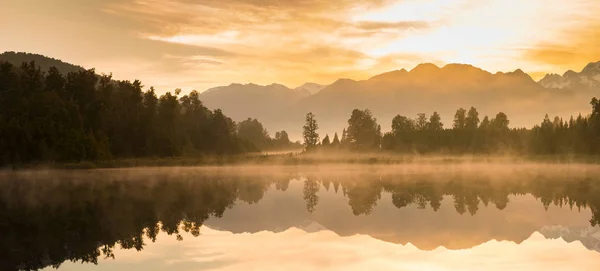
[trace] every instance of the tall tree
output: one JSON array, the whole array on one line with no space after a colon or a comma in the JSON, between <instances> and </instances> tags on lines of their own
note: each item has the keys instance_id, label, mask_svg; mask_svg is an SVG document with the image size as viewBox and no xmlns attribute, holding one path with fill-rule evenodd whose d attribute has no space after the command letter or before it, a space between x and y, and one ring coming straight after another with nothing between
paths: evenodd
<instances>
[{"instance_id":1,"label":"tall tree","mask_svg":"<svg viewBox=\"0 0 600 271\"><path fill-rule=\"evenodd\" d=\"M486 115L482 121L479 127L479 128L484 129L488 129L491 123L487 115Z\"/></svg>"},{"instance_id":2,"label":"tall tree","mask_svg":"<svg viewBox=\"0 0 600 271\"><path fill-rule=\"evenodd\" d=\"M472 106L468 112L467 116L465 119L465 128L469 130L474 130L478 128L480 120L479 118L479 114L475 108L473 107Z\"/></svg>"},{"instance_id":3,"label":"tall tree","mask_svg":"<svg viewBox=\"0 0 600 271\"><path fill-rule=\"evenodd\" d=\"M324 147L329 147L331 144L330 139L328 135L326 135L322 141L321 145Z\"/></svg>"},{"instance_id":4,"label":"tall tree","mask_svg":"<svg viewBox=\"0 0 600 271\"><path fill-rule=\"evenodd\" d=\"M344 128L342 133L341 142L340 140L341 145L346 145L347 143L347 132L345 128Z\"/></svg>"},{"instance_id":5,"label":"tall tree","mask_svg":"<svg viewBox=\"0 0 600 271\"><path fill-rule=\"evenodd\" d=\"M453 128L456 129L464 129L466 125L466 110L463 108L459 108L456 112L454 117Z\"/></svg>"},{"instance_id":6,"label":"tall tree","mask_svg":"<svg viewBox=\"0 0 600 271\"><path fill-rule=\"evenodd\" d=\"M415 130L415 126L414 121L404 116L398 115L393 118L391 127L393 133L398 134L402 132L411 132Z\"/></svg>"},{"instance_id":7,"label":"tall tree","mask_svg":"<svg viewBox=\"0 0 600 271\"><path fill-rule=\"evenodd\" d=\"M268 133L261 123L256 119L248 118L238 124L238 135L240 138L249 142L259 149L265 149L269 142L269 137Z\"/></svg>"},{"instance_id":8,"label":"tall tree","mask_svg":"<svg viewBox=\"0 0 600 271\"><path fill-rule=\"evenodd\" d=\"M443 130L443 123L441 122L441 118L438 112L433 112L433 113L430 118L428 125L428 129L432 131L439 131Z\"/></svg>"},{"instance_id":9,"label":"tall tree","mask_svg":"<svg viewBox=\"0 0 600 271\"><path fill-rule=\"evenodd\" d=\"M335 132L334 137L331 144L334 147L339 147L340 143L340 141L338 137L338 134L336 133Z\"/></svg>"},{"instance_id":10,"label":"tall tree","mask_svg":"<svg viewBox=\"0 0 600 271\"><path fill-rule=\"evenodd\" d=\"M273 148L280 148L278 149L285 148L289 148L294 146L295 144L292 143L289 138L288 133L284 130L278 132L277 131L273 140Z\"/></svg>"},{"instance_id":11,"label":"tall tree","mask_svg":"<svg viewBox=\"0 0 600 271\"><path fill-rule=\"evenodd\" d=\"M380 138L380 129L375 118L373 116L370 110L367 109L363 110L354 109L350 118L348 121L347 136L348 141L351 146L356 149L363 149L361 150L379 148Z\"/></svg>"},{"instance_id":12,"label":"tall tree","mask_svg":"<svg viewBox=\"0 0 600 271\"><path fill-rule=\"evenodd\" d=\"M506 114L502 112L499 112L493 120L492 118L491 125L497 129L508 130L508 126L510 122Z\"/></svg>"},{"instance_id":13,"label":"tall tree","mask_svg":"<svg viewBox=\"0 0 600 271\"><path fill-rule=\"evenodd\" d=\"M417 114L417 118L415 121L415 125L417 130L422 131L426 130L429 124L425 113L419 113Z\"/></svg>"},{"instance_id":14,"label":"tall tree","mask_svg":"<svg viewBox=\"0 0 600 271\"><path fill-rule=\"evenodd\" d=\"M306 121L304 126L303 127L303 133L304 143L306 150L311 150L315 148L319 141L319 135L317 131L319 127L315 118L315 115L311 112L309 112L306 116Z\"/></svg>"}]
</instances>

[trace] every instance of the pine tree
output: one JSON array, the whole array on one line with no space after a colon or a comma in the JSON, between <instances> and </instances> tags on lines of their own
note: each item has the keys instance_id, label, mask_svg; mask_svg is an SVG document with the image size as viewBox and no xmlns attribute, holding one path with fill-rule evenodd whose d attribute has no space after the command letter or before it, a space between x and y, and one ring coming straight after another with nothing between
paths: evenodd
<instances>
[{"instance_id":1,"label":"pine tree","mask_svg":"<svg viewBox=\"0 0 600 271\"><path fill-rule=\"evenodd\" d=\"M334 138L331 144L334 147L339 147L340 143L340 141L338 137L338 135L336 132L334 135Z\"/></svg>"}]
</instances>

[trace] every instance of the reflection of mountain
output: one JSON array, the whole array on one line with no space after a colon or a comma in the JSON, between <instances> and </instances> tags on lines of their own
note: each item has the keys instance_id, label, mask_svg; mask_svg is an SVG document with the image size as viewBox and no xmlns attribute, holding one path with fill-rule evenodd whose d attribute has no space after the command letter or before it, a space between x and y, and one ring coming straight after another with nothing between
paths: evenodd
<instances>
[{"instance_id":1,"label":"reflection of mountain","mask_svg":"<svg viewBox=\"0 0 600 271\"><path fill-rule=\"evenodd\" d=\"M600 228L596 227L567 227L559 225L552 226L544 226L541 230L541 232L546 238L553 239L561 238L569 243L575 241L580 241L586 248L600 252Z\"/></svg>"},{"instance_id":2,"label":"reflection of mountain","mask_svg":"<svg viewBox=\"0 0 600 271\"><path fill-rule=\"evenodd\" d=\"M298 168L268 169L236 168L143 169L55 172L0 172L0 232L9 233L0 235L0 253L6 260L0 261L0 270L36 269L69 261L97 262L99 257L111 255L116 247L141 250L145 247L144 235L153 241L160 231L180 238L181 231L197 236L202 225L234 232L282 231L292 227L313 231L328 229L342 236L367 234L378 239L402 244L410 242L422 249L432 249L441 245L453 249L470 247L493 239L520 242L544 225L558 224L575 227L599 223L600 186L590 178L598 173L583 167L559 166L546 167L515 174L516 165L490 167L483 172L453 166L446 170L410 172L406 168L379 172L375 168L329 169L318 172L298 172ZM569 207L591 210L591 220L588 212L571 211Z\"/></svg>"},{"instance_id":3,"label":"reflection of mountain","mask_svg":"<svg viewBox=\"0 0 600 271\"><path fill-rule=\"evenodd\" d=\"M328 230L327 228L314 221L307 221L309 220L305 221L297 227L295 228L300 229L308 233L318 232Z\"/></svg>"},{"instance_id":4,"label":"reflection of mountain","mask_svg":"<svg viewBox=\"0 0 600 271\"><path fill-rule=\"evenodd\" d=\"M301 228L306 224L305 220L309 220L341 236L352 236L358 234L364 234L388 242L400 244L410 243L423 250L432 250L440 246L452 249L465 249L492 240L505 240L520 243L544 225L550 223L560 223L577 226L589 225L587 212L574 212L566 208L549 208L548 211L531 196L509 197L511 203L502 211L491 205L481 206L475 215L457 213L451 197L446 197L437 211L430 209L421 209L417 206L408 206L399 209L392 204L388 193L382 193L382 198L372 212L367 216L362 215L356 216L348 209L346 200L340 191L337 195L333 190L327 191L319 191L320 202L313 213L302 211L305 207L301 199L290 197L284 198L268 193L259 205L237 204L221 218L207 220L206 225L236 233L268 231L280 232L292 227ZM290 191L298 190L299 183L290 185ZM244 214L253 214L251 220Z\"/></svg>"}]
</instances>

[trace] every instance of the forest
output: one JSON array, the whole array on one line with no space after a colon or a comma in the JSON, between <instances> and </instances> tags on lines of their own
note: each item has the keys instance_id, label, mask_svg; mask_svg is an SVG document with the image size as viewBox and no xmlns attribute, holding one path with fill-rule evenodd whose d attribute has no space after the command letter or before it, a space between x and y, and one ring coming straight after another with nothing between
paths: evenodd
<instances>
[{"instance_id":1,"label":"forest","mask_svg":"<svg viewBox=\"0 0 600 271\"><path fill-rule=\"evenodd\" d=\"M197 91L181 96L180 89L158 96L152 87L145 91L140 81L123 81L113 80L112 75L96 74L94 69L86 70L82 69L63 74L55 67L51 67L44 73L35 62L24 62L19 67L7 62L0 62L0 165L30 163L44 161L77 161L140 157L160 157L214 155L223 155L284 148L299 148L301 143L291 143L286 131L278 131L272 139L257 119L250 119L237 123L223 114L221 110L209 110L202 104Z\"/></svg>"},{"instance_id":2,"label":"forest","mask_svg":"<svg viewBox=\"0 0 600 271\"><path fill-rule=\"evenodd\" d=\"M196 157L206 155L225 155L276 150L304 149L308 151L332 152L339 150L420 154L497 154L536 155L575 154L592 155L600 153L600 102L595 97L591 101L591 114L567 119L546 117L537 125L530 129L509 127L509 117L500 111L495 117L480 116L476 108L457 110L450 128L445 128L440 115L435 111L429 116L422 112L415 118L398 115L391 120L391 131L383 133L381 126L369 109L351 111L347 127L339 134L319 136L318 116L308 112L303 131L304 144L291 142L286 131L277 131L272 138L259 120L250 118L236 123L219 109L209 110L200 100L197 90L183 96L179 89L158 96L152 87L146 90L140 81L114 80L111 75L97 74L94 69L75 69L63 75L55 66L45 71L33 61L16 66L8 62L0 62L0 166L45 162L70 162L152 157Z\"/></svg>"}]
</instances>

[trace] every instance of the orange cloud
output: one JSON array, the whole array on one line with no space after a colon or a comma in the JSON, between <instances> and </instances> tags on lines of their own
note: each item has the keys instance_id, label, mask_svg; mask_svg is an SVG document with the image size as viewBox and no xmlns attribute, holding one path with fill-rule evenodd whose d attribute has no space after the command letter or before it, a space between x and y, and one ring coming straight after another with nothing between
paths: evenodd
<instances>
[{"instance_id":1,"label":"orange cloud","mask_svg":"<svg viewBox=\"0 0 600 271\"><path fill-rule=\"evenodd\" d=\"M590 62L595 62L600 60L600 22L592 22L577 29L570 29L563 33L562 38L552 42L544 42L537 45L524 51L524 56L527 60L544 65L552 66L555 73L561 73L569 69L579 71Z\"/></svg>"}]
</instances>

